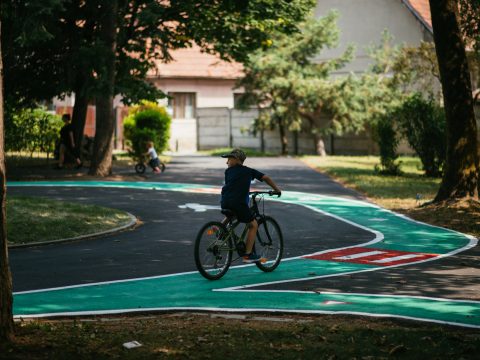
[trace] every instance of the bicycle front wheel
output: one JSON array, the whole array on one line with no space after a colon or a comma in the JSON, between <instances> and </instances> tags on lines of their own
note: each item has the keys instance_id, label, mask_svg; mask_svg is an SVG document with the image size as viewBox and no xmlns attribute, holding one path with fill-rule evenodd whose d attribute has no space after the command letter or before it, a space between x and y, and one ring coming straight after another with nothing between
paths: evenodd
<instances>
[{"instance_id":1,"label":"bicycle front wheel","mask_svg":"<svg viewBox=\"0 0 480 360\"><path fill-rule=\"evenodd\" d=\"M227 272L232 260L232 254L233 250L232 241L225 226L219 222L209 222L202 227L197 236L195 244L194 255L196 266L199 272L206 278L210 280L214 280L219 279Z\"/></svg>"},{"instance_id":2,"label":"bicycle front wheel","mask_svg":"<svg viewBox=\"0 0 480 360\"><path fill-rule=\"evenodd\" d=\"M258 268L265 272L271 272L280 264L283 253L283 236L279 225L272 217L266 216L259 223L255 245L255 249L257 254L267 261L262 262L257 262L256 264Z\"/></svg>"},{"instance_id":3,"label":"bicycle front wheel","mask_svg":"<svg viewBox=\"0 0 480 360\"><path fill-rule=\"evenodd\" d=\"M137 163L135 166L135 170L137 174L141 174L145 173L146 167L143 163Z\"/></svg>"}]
</instances>

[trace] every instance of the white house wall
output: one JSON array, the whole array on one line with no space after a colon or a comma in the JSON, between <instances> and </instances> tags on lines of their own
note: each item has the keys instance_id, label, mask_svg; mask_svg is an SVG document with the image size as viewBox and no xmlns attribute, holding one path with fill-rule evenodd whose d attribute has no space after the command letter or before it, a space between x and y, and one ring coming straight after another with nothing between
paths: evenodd
<instances>
[{"instance_id":1,"label":"white house wall","mask_svg":"<svg viewBox=\"0 0 480 360\"><path fill-rule=\"evenodd\" d=\"M198 108L211 107L223 107L232 108L234 103L233 100L233 88L235 85L235 80L223 79L160 79L155 81L155 84L163 91L167 93L172 92L183 92L196 93L196 105Z\"/></svg>"},{"instance_id":2,"label":"white house wall","mask_svg":"<svg viewBox=\"0 0 480 360\"><path fill-rule=\"evenodd\" d=\"M382 38L382 33L386 28L393 37L393 42L397 44L419 45L421 40L428 36L425 32L425 28L420 22L400 0L318 0L314 14L317 18L327 15L330 10L337 10L339 14L337 25L339 29L339 47L335 49L326 49L317 57L318 61L339 57L345 50L350 43L356 46L356 58L344 68L336 73L362 72L366 70L371 62L366 48L374 44L379 44Z\"/></svg>"}]
</instances>

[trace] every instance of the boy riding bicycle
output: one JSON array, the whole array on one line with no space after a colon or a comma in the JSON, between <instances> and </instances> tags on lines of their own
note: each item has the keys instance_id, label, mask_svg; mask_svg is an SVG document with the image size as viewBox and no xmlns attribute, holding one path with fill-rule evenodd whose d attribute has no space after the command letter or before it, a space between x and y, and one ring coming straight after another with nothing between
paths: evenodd
<instances>
[{"instance_id":1,"label":"boy riding bicycle","mask_svg":"<svg viewBox=\"0 0 480 360\"><path fill-rule=\"evenodd\" d=\"M248 231L246 245L246 252L243 258L243 262L247 263L258 262L263 259L252 251L258 227L258 224L248 205L250 185L251 181L255 179L266 182L280 197L281 191L271 178L264 174L256 170L243 165L247 155L240 149L234 149L228 154L222 155L223 158L227 158L227 164L228 168L225 171L225 184L222 189L221 205L222 209L228 209L234 212L239 222L248 223ZM227 222L229 218L225 218L223 223Z\"/></svg>"}]
</instances>

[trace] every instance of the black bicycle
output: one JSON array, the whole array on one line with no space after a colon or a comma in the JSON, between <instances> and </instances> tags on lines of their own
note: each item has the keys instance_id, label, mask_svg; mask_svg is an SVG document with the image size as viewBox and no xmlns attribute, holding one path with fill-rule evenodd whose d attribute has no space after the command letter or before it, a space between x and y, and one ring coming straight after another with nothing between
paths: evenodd
<instances>
[{"instance_id":1,"label":"black bicycle","mask_svg":"<svg viewBox=\"0 0 480 360\"><path fill-rule=\"evenodd\" d=\"M135 166L135 170L137 174L144 174L146 170L147 167L147 163L153 170L153 168L149 161L147 161L145 157L141 157ZM162 173L165 171L166 167L166 165L159 159L160 160L160 164L159 167Z\"/></svg>"},{"instance_id":2,"label":"black bicycle","mask_svg":"<svg viewBox=\"0 0 480 360\"><path fill-rule=\"evenodd\" d=\"M228 270L232 262L237 260L245 255L246 247L246 239L248 231L247 223L242 227L231 210L222 209L222 213L228 218L226 224L216 221L206 223L201 229L196 237L194 254L196 266L199 272L206 278L210 280L220 279ZM270 272L276 269L281 261L283 250L283 236L279 225L276 220L271 217L260 212L259 207L259 202L263 200L265 195L279 195L279 193L272 191L255 191L249 193L251 198L250 204L250 208L254 214L259 226L253 250L262 258L262 261L256 262L256 266L263 271ZM234 259L234 252L238 255Z\"/></svg>"}]
</instances>

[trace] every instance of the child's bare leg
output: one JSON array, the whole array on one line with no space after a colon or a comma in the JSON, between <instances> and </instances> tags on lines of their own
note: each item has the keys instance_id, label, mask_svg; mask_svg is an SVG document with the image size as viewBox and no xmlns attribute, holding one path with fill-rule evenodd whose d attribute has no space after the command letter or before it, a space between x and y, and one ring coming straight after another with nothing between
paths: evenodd
<instances>
[{"instance_id":1,"label":"child's bare leg","mask_svg":"<svg viewBox=\"0 0 480 360\"><path fill-rule=\"evenodd\" d=\"M59 154L59 159L58 166L61 167L63 166L65 158L65 154L66 150L65 146L62 144L60 145Z\"/></svg>"},{"instance_id":2,"label":"child's bare leg","mask_svg":"<svg viewBox=\"0 0 480 360\"><path fill-rule=\"evenodd\" d=\"M253 221L248 224L248 231L246 245L246 253L248 254L252 253L253 248L255 240L258 227L258 222L254 219Z\"/></svg>"}]
</instances>

